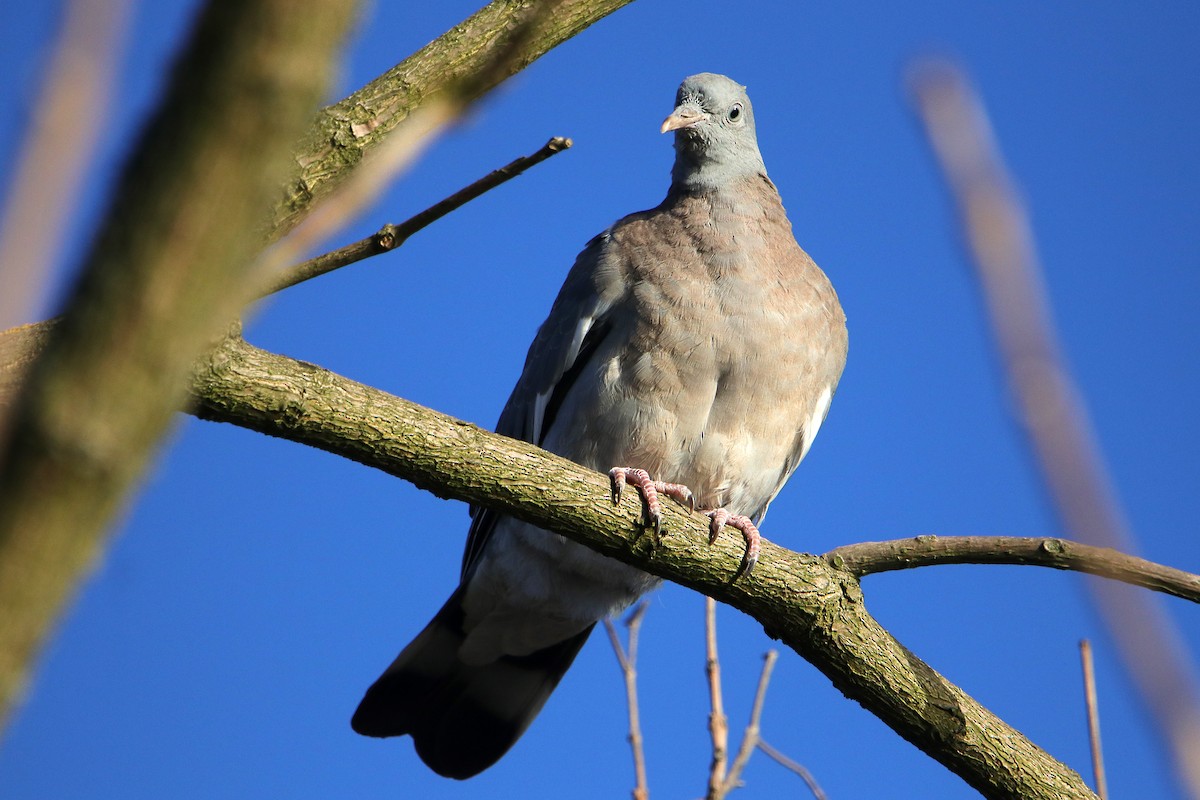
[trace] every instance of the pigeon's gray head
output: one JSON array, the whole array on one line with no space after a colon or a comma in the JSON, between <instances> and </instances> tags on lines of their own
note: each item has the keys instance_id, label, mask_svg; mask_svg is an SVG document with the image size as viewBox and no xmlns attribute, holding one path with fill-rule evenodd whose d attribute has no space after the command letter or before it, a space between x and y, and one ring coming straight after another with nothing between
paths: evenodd
<instances>
[{"instance_id":1,"label":"pigeon's gray head","mask_svg":"<svg viewBox=\"0 0 1200 800\"><path fill-rule=\"evenodd\" d=\"M716 190L738 179L766 172L757 144L753 112L745 87L724 76L711 73L701 73L685 79L678 89L675 111L662 123L662 132L675 131L676 160L672 171L673 187L695 191Z\"/></svg>"}]
</instances>

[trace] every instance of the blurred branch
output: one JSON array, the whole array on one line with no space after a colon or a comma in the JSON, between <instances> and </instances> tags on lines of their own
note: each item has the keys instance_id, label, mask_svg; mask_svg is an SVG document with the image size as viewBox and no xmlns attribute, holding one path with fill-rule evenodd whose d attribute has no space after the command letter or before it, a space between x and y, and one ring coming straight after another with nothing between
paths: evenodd
<instances>
[{"instance_id":1,"label":"blurred branch","mask_svg":"<svg viewBox=\"0 0 1200 800\"><path fill-rule=\"evenodd\" d=\"M1079 644L1085 695L1085 705L1091 755L1097 796L1102 800L1107 800L1108 796L1101 737L1093 655L1090 641L1084 638Z\"/></svg>"},{"instance_id":2,"label":"blurred branch","mask_svg":"<svg viewBox=\"0 0 1200 800\"><path fill-rule=\"evenodd\" d=\"M826 795L809 770L803 766L760 739L758 743L758 749L781 765L798 775L805 783L814 796L815 800L828 800Z\"/></svg>"},{"instance_id":3,"label":"blurred branch","mask_svg":"<svg viewBox=\"0 0 1200 800\"><path fill-rule=\"evenodd\" d=\"M741 776L750 758L761 742L761 718L765 703L766 693L778 654L773 648L766 653L752 707L752 711L737 754L731 766L723 787L723 793L726 795L740 785Z\"/></svg>"},{"instance_id":4,"label":"blurred branch","mask_svg":"<svg viewBox=\"0 0 1200 800\"><path fill-rule=\"evenodd\" d=\"M255 295L262 298L274 292L280 276L305 253L346 225L378 197L391 181L415 161L428 145L450 126L466 109L450 96L439 96L428 101L419 109L408 115L381 146L370 153L357 170L353 172L318 204L312 207L304 219L281 240L266 249L255 266Z\"/></svg>"},{"instance_id":5,"label":"blurred branch","mask_svg":"<svg viewBox=\"0 0 1200 800\"><path fill-rule=\"evenodd\" d=\"M377 233L339 249L277 272L270 287L258 294L263 297L370 257L396 249L415 233L488 191L521 174L527 169L572 146L570 138L553 137L537 151L527 156L520 157L401 223L384 225ZM53 319L0 331L0 418L18 389L25 370L43 350L58 320ZM270 274L275 261L259 268L262 273ZM424 126L413 130L422 136L428 134L428 128ZM347 210L344 206L339 217Z\"/></svg>"},{"instance_id":6,"label":"blurred branch","mask_svg":"<svg viewBox=\"0 0 1200 800\"><path fill-rule=\"evenodd\" d=\"M1110 549L1057 538L970 536L937 536L927 535L907 539L849 544L830 551L823 556L833 567L843 569L860 578L874 573L944 564L1012 564L1031 565L1082 572L1169 594L1194 602L1200 602L1200 575L1162 565Z\"/></svg>"},{"instance_id":7,"label":"blurred branch","mask_svg":"<svg viewBox=\"0 0 1200 800\"><path fill-rule=\"evenodd\" d=\"M632 792L633 800L648 800L649 794L637 690L637 674L636 669L641 622L648 608L648 602L642 599L624 621L628 631L628 652L623 648L611 618L606 617L603 622L621 670L625 687L629 721L629 736L635 771L635 787Z\"/></svg>"},{"instance_id":8,"label":"blurred branch","mask_svg":"<svg viewBox=\"0 0 1200 800\"><path fill-rule=\"evenodd\" d=\"M962 228L982 287L996 341L1021 423L1066 532L1092 545L1133 552L1133 537L1102 457L1079 390L1066 365L1053 325L1030 224L997 148L983 107L964 74L950 62L928 62L912 72L912 85L917 111L958 207ZM1120 583L1088 580L1089 591L1142 698L1169 743L1177 775L1192 797L1200 799L1200 691L1177 632L1155 599Z\"/></svg>"},{"instance_id":9,"label":"blurred branch","mask_svg":"<svg viewBox=\"0 0 1200 800\"><path fill-rule=\"evenodd\" d=\"M63 25L54 44L33 118L26 131L0 226L0 330L28 320L46 278L66 240L62 233L66 228L89 160L106 121L113 75L120 56L131 2L122 0L99 3L74 0L65 4Z\"/></svg>"},{"instance_id":10,"label":"blurred branch","mask_svg":"<svg viewBox=\"0 0 1200 800\"><path fill-rule=\"evenodd\" d=\"M404 479L437 495L495 508L740 609L824 673L838 689L988 797L1028 800L1095 797L1077 774L1045 753L903 647L867 613L857 580L816 557L793 553L765 541L756 571L733 582L744 552L740 539L722 536L710 546L708 518L664 503L664 536L659 544L642 530L639 504L612 505L607 477L521 442L489 432L300 361L266 352L232 336L216 349L208 362L197 364L193 380L195 412L200 418L222 421L323 449Z\"/></svg>"},{"instance_id":11,"label":"blurred branch","mask_svg":"<svg viewBox=\"0 0 1200 800\"><path fill-rule=\"evenodd\" d=\"M474 199L521 174L526 170L571 147L573 140L563 137L553 137L537 151L527 156L522 156L499 168L425 210L399 224L388 224L372 235L333 251L304 262L279 273L262 295L266 296L364 259L396 249L415 233Z\"/></svg>"},{"instance_id":12,"label":"blurred branch","mask_svg":"<svg viewBox=\"0 0 1200 800\"><path fill-rule=\"evenodd\" d=\"M0 444L0 717L6 714L25 684L28 665L74 585L103 546L103 534L170 421L186 400L189 366L214 341L250 295L245 269L262 241L259 223L286 169L287 154L328 85L332 62L354 9L349 0L310 3L299 16L286 0L264 0L256 3L216 0L203 9L161 104L133 152L59 324L50 331L11 408L7 435Z\"/></svg>"},{"instance_id":13,"label":"blurred branch","mask_svg":"<svg viewBox=\"0 0 1200 800\"><path fill-rule=\"evenodd\" d=\"M297 15L274 0L249 4L212 0L201 16L189 50L177 67L166 99L138 145L67 310L59 319L0 332L0 424L10 418L12 435L0 445L0 719L24 685L28 666L71 589L103 546L102 533L186 395L184 377L192 363L265 283L265 275L353 210L413 153L427 134L444 126L482 94L553 47L630 0L498 0L341 104L326 109L309 132L292 166L300 165L301 179L288 181L290 198L265 229L260 223L287 171L287 158L327 81L332 52L349 18L352 0L326 0ZM293 229L317 199L332 195L366 154L385 163L344 192L309 230L269 251L253 271L246 268L264 241ZM387 137L402 124L423 134Z\"/></svg>"},{"instance_id":14,"label":"blurred branch","mask_svg":"<svg viewBox=\"0 0 1200 800\"><path fill-rule=\"evenodd\" d=\"M276 209L272 230L278 235L293 228L311 204L335 189L366 154L380 145L392 129L431 98L455 86L463 103L472 101L584 29L633 0L496 0L355 93L322 111L297 150L295 170L287 185L285 198ZM532 15L539 21L515 42L511 33ZM497 60L500 50L508 50L509 56Z\"/></svg>"}]
</instances>

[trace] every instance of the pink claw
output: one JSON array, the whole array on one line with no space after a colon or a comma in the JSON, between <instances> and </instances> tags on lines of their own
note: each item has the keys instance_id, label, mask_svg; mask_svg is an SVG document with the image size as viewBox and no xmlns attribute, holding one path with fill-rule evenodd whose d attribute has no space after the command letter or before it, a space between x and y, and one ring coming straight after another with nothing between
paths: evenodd
<instances>
[{"instance_id":1,"label":"pink claw","mask_svg":"<svg viewBox=\"0 0 1200 800\"><path fill-rule=\"evenodd\" d=\"M694 510L695 504L693 493L684 485L653 480L647 471L639 468L615 467L609 471L612 493L612 501L619 504L624 487L627 483L638 490L644 501L644 516L645 524L654 526L656 537L661 537L661 516L662 510L659 495L665 495Z\"/></svg>"},{"instance_id":2,"label":"pink claw","mask_svg":"<svg viewBox=\"0 0 1200 800\"><path fill-rule=\"evenodd\" d=\"M759 557L761 536L756 526L750 518L742 515L732 515L724 507L704 512L710 519L710 544L714 543L726 524L740 531L745 541L746 547L742 561L735 578L750 574L757 562Z\"/></svg>"}]
</instances>

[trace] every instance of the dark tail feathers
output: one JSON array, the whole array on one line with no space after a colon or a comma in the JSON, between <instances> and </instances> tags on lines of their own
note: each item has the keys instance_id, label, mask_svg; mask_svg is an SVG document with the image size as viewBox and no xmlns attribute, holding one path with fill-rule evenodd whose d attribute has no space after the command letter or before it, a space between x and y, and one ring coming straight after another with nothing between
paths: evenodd
<instances>
[{"instance_id":1,"label":"dark tail feathers","mask_svg":"<svg viewBox=\"0 0 1200 800\"><path fill-rule=\"evenodd\" d=\"M377 737L412 735L419 757L439 775L460 779L472 777L495 763L517 741L541 709L592 630L593 625L570 639L525 656L507 656L486 665L466 665L456 657L464 638L461 589L455 592L434 618L367 691L350 723L359 734Z\"/></svg>"}]
</instances>

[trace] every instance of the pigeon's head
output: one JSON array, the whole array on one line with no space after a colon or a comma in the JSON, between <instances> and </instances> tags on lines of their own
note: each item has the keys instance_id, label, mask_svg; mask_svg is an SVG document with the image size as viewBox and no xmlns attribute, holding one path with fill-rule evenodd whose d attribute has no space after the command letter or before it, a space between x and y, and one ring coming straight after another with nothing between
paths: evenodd
<instances>
[{"instance_id":1,"label":"pigeon's head","mask_svg":"<svg viewBox=\"0 0 1200 800\"><path fill-rule=\"evenodd\" d=\"M736 179L765 172L757 143L753 111L745 87L722 75L702 73L686 78L678 89L675 109L662 124L661 132L675 131L676 160L672 175L675 184L695 189L713 189Z\"/></svg>"}]
</instances>

